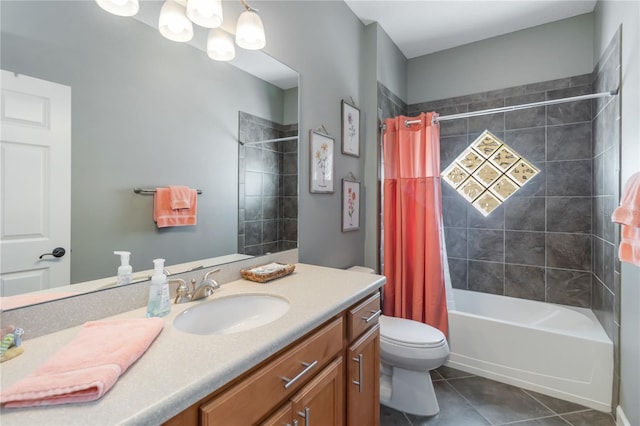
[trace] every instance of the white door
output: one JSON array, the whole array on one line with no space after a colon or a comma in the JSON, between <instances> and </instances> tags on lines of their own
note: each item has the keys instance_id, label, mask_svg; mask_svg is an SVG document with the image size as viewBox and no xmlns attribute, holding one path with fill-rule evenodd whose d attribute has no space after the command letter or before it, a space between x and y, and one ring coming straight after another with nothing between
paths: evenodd
<instances>
[{"instance_id":1,"label":"white door","mask_svg":"<svg viewBox=\"0 0 640 426\"><path fill-rule=\"evenodd\" d=\"M0 147L0 296L8 296L70 284L70 159L71 137L71 88L66 86L1 70ZM51 253L57 248L63 248L67 253L60 257L42 254Z\"/></svg>"}]
</instances>

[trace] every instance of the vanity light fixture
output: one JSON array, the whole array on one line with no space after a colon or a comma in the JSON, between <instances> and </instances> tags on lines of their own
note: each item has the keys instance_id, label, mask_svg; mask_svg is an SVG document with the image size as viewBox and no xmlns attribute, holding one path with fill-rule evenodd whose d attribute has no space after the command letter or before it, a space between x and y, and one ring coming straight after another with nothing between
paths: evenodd
<instances>
[{"instance_id":1,"label":"vanity light fixture","mask_svg":"<svg viewBox=\"0 0 640 426\"><path fill-rule=\"evenodd\" d=\"M227 61L232 60L235 56L235 49L232 36L221 28L210 29L207 41L207 55L212 59L218 61Z\"/></svg>"},{"instance_id":2,"label":"vanity light fixture","mask_svg":"<svg viewBox=\"0 0 640 426\"><path fill-rule=\"evenodd\" d=\"M228 61L235 58L235 48L230 34L218 28L222 25L223 19L222 0L165 0L161 8L158 24L159 32L167 39L178 42L189 42L194 36L193 23L206 28L211 28L207 40L207 55L211 58L218 61ZM245 10L240 15L237 22L235 40L237 45L248 50L258 50L266 47L266 39L263 22L255 9L251 8L245 0L239 0ZM139 0L96 0L97 4L106 11L121 16L134 16L139 10Z\"/></svg>"},{"instance_id":3,"label":"vanity light fixture","mask_svg":"<svg viewBox=\"0 0 640 426\"><path fill-rule=\"evenodd\" d=\"M113 14L120 16L133 16L137 14L139 10L139 5L138 0L96 0L97 4L103 9Z\"/></svg>"},{"instance_id":4,"label":"vanity light fixture","mask_svg":"<svg viewBox=\"0 0 640 426\"><path fill-rule=\"evenodd\" d=\"M192 22L187 17L186 10L186 6L182 1L176 0L166 0L162 6L159 18L159 32L165 37L170 40L180 42L186 42L191 40L194 34Z\"/></svg>"},{"instance_id":5,"label":"vanity light fixture","mask_svg":"<svg viewBox=\"0 0 640 426\"><path fill-rule=\"evenodd\" d=\"M253 50L258 50L264 48L266 44L266 38L263 24L256 10L251 8L246 2L245 0L240 0L245 10L239 17L236 27L236 44L244 49Z\"/></svg>"}]
</instances>

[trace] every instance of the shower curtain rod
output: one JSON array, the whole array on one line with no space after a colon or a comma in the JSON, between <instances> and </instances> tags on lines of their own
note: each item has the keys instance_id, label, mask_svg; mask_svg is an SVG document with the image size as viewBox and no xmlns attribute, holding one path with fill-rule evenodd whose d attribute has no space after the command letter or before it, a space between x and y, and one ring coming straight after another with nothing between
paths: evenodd
<instances>
[{"instance_id":1,"label":"shower curtain rod","mask_svg":"<svg viewBox=\"0 0 640 426\"><path fill-rule=\"evenodd\" d=\"M531 108L562 103L598 98L616 96L618 93L618 88L614 91L597 93L550 100L518 105L503 107L456 114L442 116L434 118L434 122L438 122L485 115ZM419 120L405 120L405 126L422 122Z\"/></svg>"},{"instance_id":2,"label":"shower curtain rod","mask_svg":"<svg viewBox=\"0 0 640 426\"><path fill-rule=\"evenodd\" d=\"M289 137L286 137L273 139L261 140L263 141L246 142L238 141L241 145L252 144L258 144L276 142L280 142L298 139L298 136L293 136Z\"/></svg>"}]
</instances>

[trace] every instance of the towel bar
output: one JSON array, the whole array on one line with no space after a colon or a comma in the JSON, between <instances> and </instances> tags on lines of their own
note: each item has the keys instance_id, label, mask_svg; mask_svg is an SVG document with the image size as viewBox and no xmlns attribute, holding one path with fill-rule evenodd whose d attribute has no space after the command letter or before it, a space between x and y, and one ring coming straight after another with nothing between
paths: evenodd
<instances>
[{"instance_id":1,"label":"towel bar","mask_svg":"<svg viewBox=\"0 0 640 426\"><path fill-rule=\"evenodd\" d=\"M156 189L144 188L134 188L133 191L134 193L144 195L153 195L156 191ZM202 195L202 190L198 189L196 191L198 195Z\"/></svg>"}]
</instances>

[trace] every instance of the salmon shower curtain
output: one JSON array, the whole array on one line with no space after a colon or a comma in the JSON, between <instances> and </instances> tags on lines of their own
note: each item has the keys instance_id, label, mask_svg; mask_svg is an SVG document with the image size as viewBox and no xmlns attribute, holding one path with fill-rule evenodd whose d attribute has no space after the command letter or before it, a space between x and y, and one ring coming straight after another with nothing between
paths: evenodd
<instances>
[{"instance_id":1,"label":"salmon shower curtain","mask_svg":"<svg viewBox=\"0 0 640 426\"><path fill-rule=\"evenodd\" d=\"M383 137L384 185L384 273L387 279L384 289L383 311L385 315L415 320L434 326L448 336L447 296L445 288L444 269L444 244L442 218L440 177L439 125L432 123L435 113L422 113L417 119L401 116L385 120L386 130ZM417 120L421 122L406 127L405 120Z\"/></svg>"}]
</instances>

